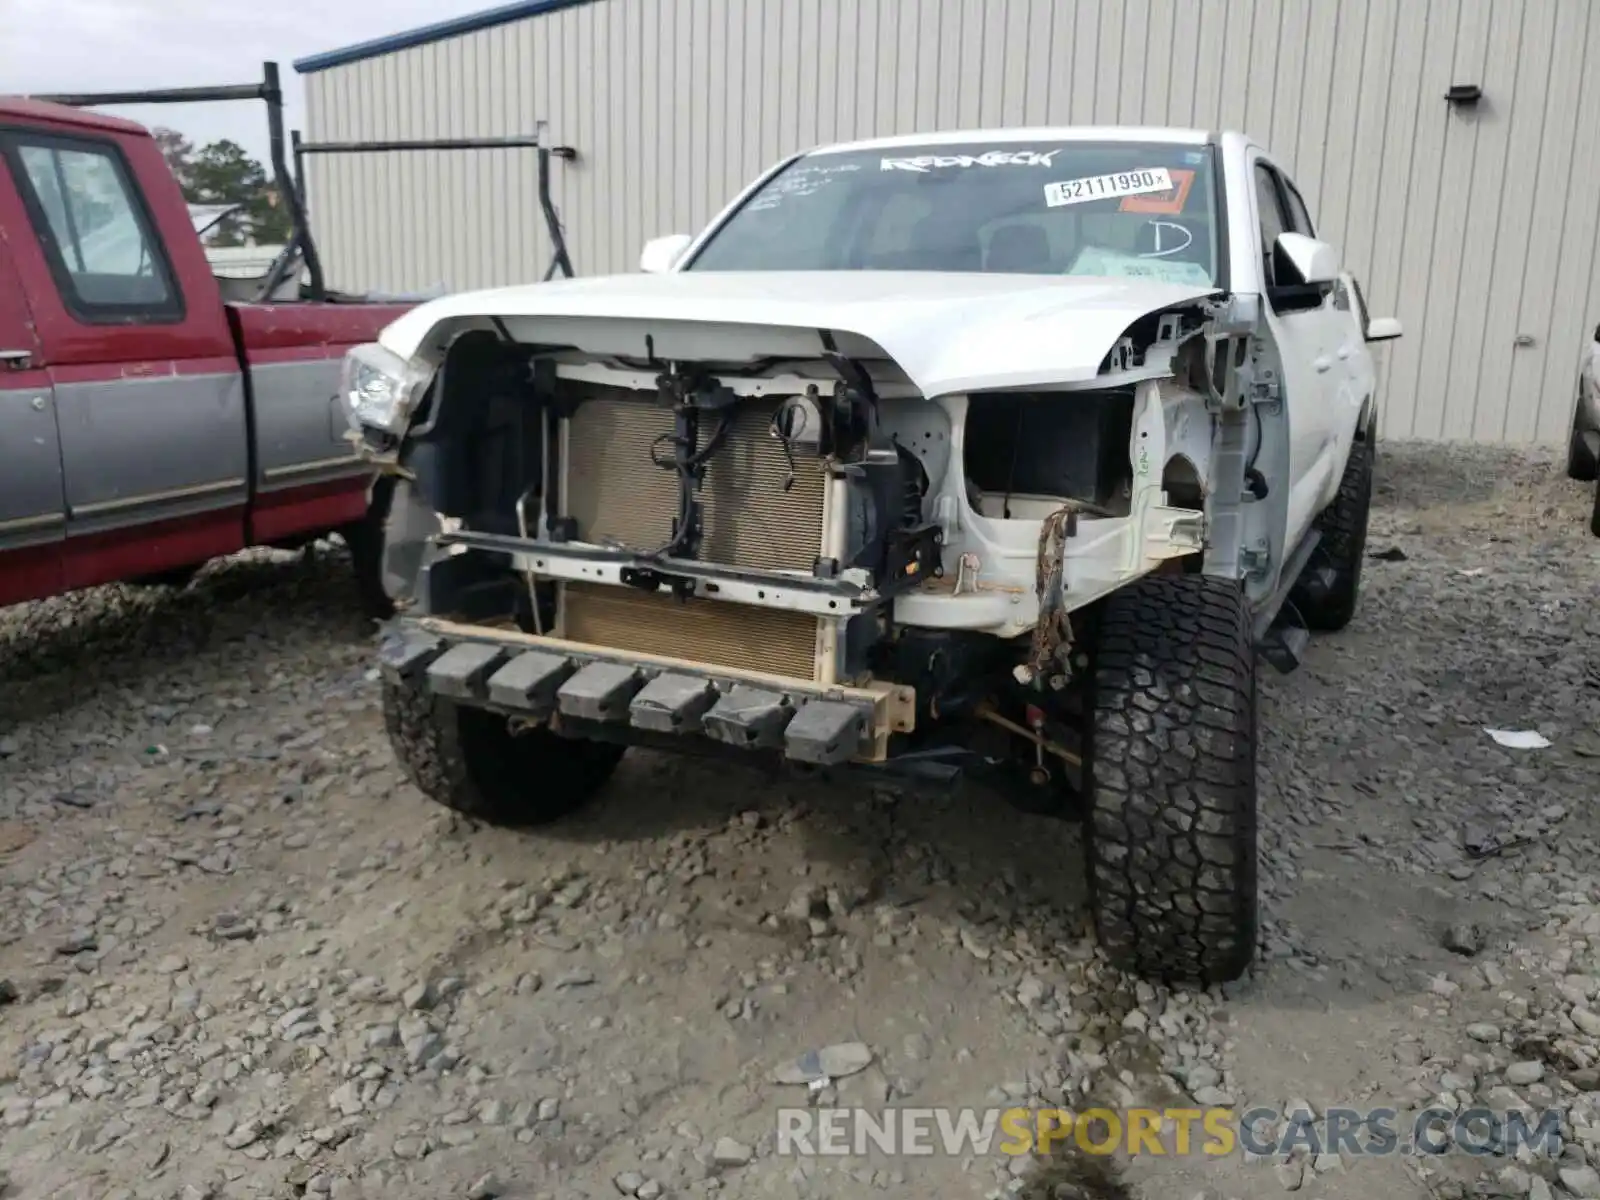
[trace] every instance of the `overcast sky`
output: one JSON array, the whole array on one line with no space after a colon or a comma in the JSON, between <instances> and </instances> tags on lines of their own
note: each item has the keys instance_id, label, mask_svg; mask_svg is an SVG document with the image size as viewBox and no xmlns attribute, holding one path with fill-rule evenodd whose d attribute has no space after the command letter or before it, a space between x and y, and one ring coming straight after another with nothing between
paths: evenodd
<instances>
[{"instance_id":1,"label":"overcast sky","mask_svg":"<svg viewBox=\"0 0 1600 1200\"><path fill-rule=\"evenodd\" d=\"M0 92L28 94L247 83L259 80L263 61L279 61L288 105L288 129L303 125L301 77L292 70L294 59L494 6L503 0L0 0ZM107 109L147 125L163 124L179 130L199 144L225 137L238 141L265 162L267 148L265 105L233 103Z\"/></svg>"}]
</instances>

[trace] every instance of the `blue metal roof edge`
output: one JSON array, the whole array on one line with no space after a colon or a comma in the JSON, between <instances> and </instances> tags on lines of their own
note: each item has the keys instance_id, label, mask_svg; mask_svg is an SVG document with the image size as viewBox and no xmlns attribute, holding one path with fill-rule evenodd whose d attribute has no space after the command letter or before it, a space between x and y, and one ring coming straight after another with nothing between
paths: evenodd
<instances>
[{"instance_id":1,"label":"blue metal roof edge","mask_svg":"<svg viewBox=\"0 0 1600 1200\"><path fill-rule=\"evenodd\" d=\"M485 29L593 1L589 0L518 0L496 7L294 60L293 66L297 73L307 74Z\"/></svg>"}]
</instances>

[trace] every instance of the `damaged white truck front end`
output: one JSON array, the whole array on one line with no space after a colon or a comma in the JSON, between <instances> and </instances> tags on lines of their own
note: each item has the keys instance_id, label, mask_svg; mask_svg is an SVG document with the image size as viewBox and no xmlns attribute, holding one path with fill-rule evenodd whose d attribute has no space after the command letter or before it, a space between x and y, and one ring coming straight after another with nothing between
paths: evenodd
<instances>
[{"instance_id":1,"label":"damaged white truck front end","mask_svg":"<svg viewBox=\"0 0 1600 1200\"><path fill-rule=\"evenodd\" d=\"M399 613L382 650L391 736L411 776L438 801L482 816L553 819L598 787L627 745L940 778L980 773L1031 809L1088 816L1101 936L1120 962L1193 978L1231 978L1249 961L1254 939L1254 661L1292 587L1338 586L1349 556L1312 569L1320 515L1351 478L1342 461L1372 406L1329 407L1310 370L1265 290L1227 286L1226 167L1200 135L1019 134L1003 150L968 141L851 147L794 159L758 181L663 273L575 280L440 299L413 310L348 360L343 396L368 453L398 477L385 554ZM1322 246L1287 232L1274 250L1310 297L1333 295Z\"/></svg>"},{"instance_id":2,"label":"damaged white truck front end","mask_svg":"<svg viewBox=\"0 0 1600 1200\"><path fill-rule=\"evenodd\" d=\"M407 490L396 503L428 540L393 539L391 584L406 600L437 558L493 549L525 581L559 585L548 636L566 636L575 597L559 584L627 588L633 649L660 654L675 642L684 599L773 610L817 624L809 665L790 638L768 652L752 641L731 664L828 687L871 679L868 649L890 628L959 631L1003 639L1039 636L1128 582L1181 561L1245 577L1262 597L1280 582L1266 547L1283 538L1283 506L1244 504L1253 471L1287 457L1282 412L1250 413L1253 314L1215 289L1101 279L1019 286L1007 276L814 275L590 281L423 306L386 331L382 352L357 356L370 372L386 367L408 410L424 409L408 436L421 447L449 439L450 408L486 402L452 394L450 373L509 355L527 361L526 404L542 411L537 460L555 479L519 478L516 536L459 526L466 518ZM1034 655L1016 673L1071 673ZM858 755L881 761L885 739L867 737ZM848 627L863 616L883 627L869 635ZM449 309L492 304L493 319ZM1229 536L1211 543L1206 531L1219 521ZM436 589L423 606L443 616Z\"/></svg>"}]
</instances>

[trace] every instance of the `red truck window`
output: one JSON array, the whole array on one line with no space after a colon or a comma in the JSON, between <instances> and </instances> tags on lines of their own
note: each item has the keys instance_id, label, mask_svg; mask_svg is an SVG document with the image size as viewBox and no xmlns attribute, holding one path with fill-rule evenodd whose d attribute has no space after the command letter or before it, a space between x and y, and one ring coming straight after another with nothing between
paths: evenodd
<instances>
[{"instance_id":1,"label":"red truck window","mask_svg":"<svg viewBox=\"0 0 1600 1200\"><path fill-rule=\"evenodd\" d=\"M184 317L183 299L143 199L117 148L111 142L18 133L7 139L7 157L66 308L83 323L176 322Z\"/></svg>"}]
</instances>

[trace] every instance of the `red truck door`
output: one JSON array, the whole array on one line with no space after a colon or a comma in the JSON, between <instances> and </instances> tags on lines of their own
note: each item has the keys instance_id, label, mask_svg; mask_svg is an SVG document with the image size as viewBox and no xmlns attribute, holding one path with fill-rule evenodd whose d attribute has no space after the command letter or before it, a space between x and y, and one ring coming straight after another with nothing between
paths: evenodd
<instances>
[{"instance_id":1,"label":"red truck door","mask_svg":"<svg viewBox=\"0 0 1600 1200\"><path fill-rule=\"evenodd\" d=\"M67 517L62 586L74 588L195 563L242 548L249 491L249 430L242 373L220 296L176 185L151 138L108 131L14 127L0 130L0 151L15 187L25 221L5 222L18 269L24 281L53 384Z\"/></svg>"},{"instance_id":2,"label":"red truck door","mask_svg":"<svg viewBox=\"0 0 1600 1200\"><path fill-rule=\"evenodd\" d=\"M4 234L11 221L15 197L0 186L0 606L55 593L61 587L62 549L66 520L60 450L51 385L29 311Z\"/></svg>"}]
</instances>

